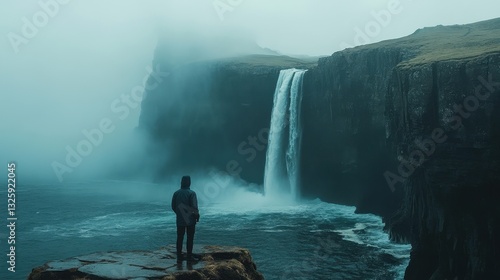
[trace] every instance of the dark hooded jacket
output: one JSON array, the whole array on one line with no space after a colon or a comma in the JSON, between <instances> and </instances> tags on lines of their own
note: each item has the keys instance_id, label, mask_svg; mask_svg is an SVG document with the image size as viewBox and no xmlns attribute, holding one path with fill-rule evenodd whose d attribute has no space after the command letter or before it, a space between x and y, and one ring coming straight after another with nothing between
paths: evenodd
<instances>
[{"instance_id":1,"label":"dark hooded jacket","mask_svg":"<svg viewBox=\"0 0 500 280\"><path fill-rule=\"evenodd\" d=\"M178 190L173 194L171 206L172 206L172 210L176 213L176 222L177 226L190 226L195 225L199 218L198 204L197 199L196 193L190 189L188 184L182 184L181 189Z\"/></svg>"}]
</instances>

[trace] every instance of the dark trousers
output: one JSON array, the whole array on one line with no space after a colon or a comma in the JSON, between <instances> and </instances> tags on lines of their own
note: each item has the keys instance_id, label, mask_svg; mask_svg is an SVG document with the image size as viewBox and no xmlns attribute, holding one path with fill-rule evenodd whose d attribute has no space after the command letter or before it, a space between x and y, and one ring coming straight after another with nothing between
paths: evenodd
<instances>
[{"instance_id":1,"label":"dark trousers","mask_svg":"<svg viewBox=\"0 0 500 280\"><path fill-rule=\"evenodd\" d=\"M193 226L177 226L177 242L176 246L177 254L180 254L182 251L182 245L184 237L184 234L187 230L187 242L186 247L187 245L187 251L188 255L192 254L194 237L195 231L195 225L191 225Z\"/></svg>"}]
</instances>

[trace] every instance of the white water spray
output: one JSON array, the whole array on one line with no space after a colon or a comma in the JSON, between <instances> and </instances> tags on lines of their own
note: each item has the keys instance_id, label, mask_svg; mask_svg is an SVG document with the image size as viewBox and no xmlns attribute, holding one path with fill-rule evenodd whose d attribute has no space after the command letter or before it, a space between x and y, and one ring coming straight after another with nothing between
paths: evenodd
<instances>
[{"instance_id":1,"label":"white water spray","mask_svg":"<svg viewBox=\"0 0 500 280\"><path fill-rule=\"evenodd\" d=\"M299 169L301 137L300 113L302 96L302 83L305 70L291 69L287 69L280 72L274 96L274 102L272 111L264 178L264 192L267 197L290 197L295 200L299 197Z\"/></svg>"}]
</instances>

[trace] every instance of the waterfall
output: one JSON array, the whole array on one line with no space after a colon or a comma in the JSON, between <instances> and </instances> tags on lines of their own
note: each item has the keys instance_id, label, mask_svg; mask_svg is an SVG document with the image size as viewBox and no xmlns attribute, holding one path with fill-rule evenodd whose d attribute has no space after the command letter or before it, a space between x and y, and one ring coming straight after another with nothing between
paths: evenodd
<instances>
[{"instance_id":1,"label":"waterfall","mask_svg":"<svg viewBox=\"0 0 500 280\"><path fill-rule=\"evenodd\" d=\"M280 72L274 96L274 101L272 110L264 177L264 189L265 195L269 197L280 196L288 196L294 199L299 198L299 170L301 135L300 113L302 96L302 83L305 70L291 69L287 69Z\"/></svg>"}]
</instances>

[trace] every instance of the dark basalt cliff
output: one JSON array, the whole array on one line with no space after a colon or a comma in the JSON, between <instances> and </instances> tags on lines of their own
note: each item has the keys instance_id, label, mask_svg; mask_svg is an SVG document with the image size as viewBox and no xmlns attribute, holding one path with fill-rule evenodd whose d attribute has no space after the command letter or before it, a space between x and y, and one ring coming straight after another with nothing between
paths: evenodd
<instances>
[{"instance_id":1,"label":"dark basalt cliff","mask_svg":"<svg viewBox=\"0 0 500 280\"><path fill-rule=\"evenodd\" d=\"M178 168L204 168L210 166L252 182L262 183L265 155L265 130L269 125L274 90L279 70L293 67L310 69L305 75L302 111L303 133L301 165L302 194L337 203L356 205L358 211L378 213L386 217L387 228L395 240L406 240L412 243L411 261L406 273L406 279L500 279L500 262L498 238L500 231L500 197L495 189L500 183L500 21L496 19L468 25L424 28L407 37L341 51L314 64L286 57L272 56L253 56L208 62L193 63L176 69L158 89L149 92L143 103L140 127L149 132L153 140L152 153L167 155L161 163L161 173ZM161 54L157 54L156 62L171 68Z\"/></svg>"},{"instance_id":2,"label":"dark basalt cliff","mask_svg":"<svg viewBox=\"0 0 500 280\"><path fill-rule=\"evenodd\" d=\"M252 182L262 182L265 159L265 150L275 87L281 69L292 68L305 68L313 66L316 62L308 62L284 56L255 55L231 59L197 62L173 68L161 53L156 56L155 61L163 71L170 71L170 75L155 90L148 92L142 103L142 110L139 127L146 130L152 137L151 155L155 157L159 154L164 154L166 159L159 163L158 176L166 176L179 170L216 167L223 173L239 177Z\"/></svg>"},{"instance_id":3,"label":"dark basalt cliff","mask_svg":"<svg viewBox=\"0 0 500 280\"><path fill-rule=\"evenodd\" d=\"M405 193L402 208L389 228L404 228L403 223L409 225L412 244L411 262L407 270L406 279L485 279L500 279L500 256L498 238L500 231L500 215L499 192L495 190L500 184L500 52L494 51L467 57L438 58L398 65L392 73L387 94L388 141L393 149L393 155L398 155L402 161L394 173L408 178L402 183ZM480 41L468 40L467 35L474 36L474 30L466 32L463 37L464 43L476 43L481 47L500 43L500 25L497 20L491 41L483 37ZM466 49L459 52L460 56L468 53Z\"/></svg>"},{"instance_id":4,"label":"dark basalt cliff","mask_svg":"<svg viewBox=\"0 0 500 280\"><path fill-rule=\"evenodd\" d=\"M401 198L401 191L393 195L382 174L391 166L392 156L386 142L386 119L385 112L387 88L392 71L402 59L401 50L388 48L384 49L368 49L350 50L333 54L331 57L320 59L318 66L309 71L304 82L303 116L302 175L307 189L303 191L306 195L317 195L331 202L356 205L359 212L373 212L386 216L394 210Z\"/></svg>"}]
</instances>

